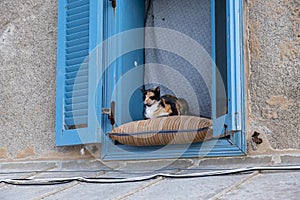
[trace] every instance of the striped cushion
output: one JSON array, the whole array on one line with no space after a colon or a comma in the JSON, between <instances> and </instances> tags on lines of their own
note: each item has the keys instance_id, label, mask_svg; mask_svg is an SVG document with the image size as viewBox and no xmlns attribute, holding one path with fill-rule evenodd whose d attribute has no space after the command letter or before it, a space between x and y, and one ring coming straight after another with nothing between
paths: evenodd
<instances>
[{"instance_id":1,"label":"striped cushion","mask_svg":"<svg viewBox=\"0 0 300 200\"><path fill-rule=\"evenodd\" d=\"M156 145L179 144L189 144L194 142L198 142L210 139L212 138L212 133L211 129L212 123L210 119L203 118L194 116L170 116L168 117L164 117L152 119L145 120L135 121L121 125L108 134L111 139L119 142L123 144L134 146L149 146Z\"/></svg>"}]
</instances>

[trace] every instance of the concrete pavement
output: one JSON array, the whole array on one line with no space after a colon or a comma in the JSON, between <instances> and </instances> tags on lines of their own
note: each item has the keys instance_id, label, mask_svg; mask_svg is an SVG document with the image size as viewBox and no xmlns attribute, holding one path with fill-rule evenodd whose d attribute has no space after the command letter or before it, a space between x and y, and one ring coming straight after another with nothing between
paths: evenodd
<instances>
[{"instance_id":1,"label":"concrete pavement","mask_svg":"<svg viewBox=\"0 0 300 200\"><path fill-rule=\"evenodd\" d=\"M254 170L246 173L242 173L192 178L170 178L160 177L148 180L136 182L118 183L87 183L76 181L54 185L29 185L23 186L0 183L0 200L27 199L140 199L232 199L299 199L300 185L300 170L271 170L264 171ZM40 180L75 177L102 178L109 180L113 178L133 178L161 173L178 175L183 174L187 175L206 172L225 171L229 169L264 166L300 166L300 155L278 155L274 156L244 157L200 159L190 159L166 160L107 162L105 163L95 160L59 161L32 161L10 162L0 162L0 180L22 179L27 178L35 180Z\"/></svg>"}]
</instances>

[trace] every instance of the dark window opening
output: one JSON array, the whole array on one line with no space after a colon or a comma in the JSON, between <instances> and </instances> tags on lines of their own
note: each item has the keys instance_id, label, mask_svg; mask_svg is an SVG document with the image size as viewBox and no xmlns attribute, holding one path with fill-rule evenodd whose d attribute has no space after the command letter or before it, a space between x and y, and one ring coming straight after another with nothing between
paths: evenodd
<instances>
[{"instance_id":1,"label":"dark window opening","mask_svg":"<svg viewBox=\"0 0 300 200\"><path fill-rule=\"evenodd\" d=\"M216 60L215 62L218 70L222 79L223 80L217 79L216 78L217 83L216 84L217 86L220 84L224 84L225 87L226 97L228 97L227 78L227 42L226 44L227 38L226 40L227 34L227 28L226 23L227 25L226 14L226 0L217 0L219 1L215 1L215 42L216 56ZM216 115L219 116L223 115L227 113L227 98L224 102L224 100L218 101L218 99L222 99L223 98L222 91L219 91L222 87L216 87L216 99L219 103L216 104L217 108L216 107L217 112ZM226 103L225 105L223 104Z\"/></svg>"}]
</instances>

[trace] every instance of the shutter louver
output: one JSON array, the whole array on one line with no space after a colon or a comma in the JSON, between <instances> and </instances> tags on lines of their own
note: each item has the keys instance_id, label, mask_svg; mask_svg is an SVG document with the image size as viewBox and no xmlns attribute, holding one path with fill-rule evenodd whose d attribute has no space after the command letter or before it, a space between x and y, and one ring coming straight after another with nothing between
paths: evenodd
<instances>
[{"instance_id":1,"label":"shutter louver","mask_svg":"<svg viewBox=\"0 0 300 200\"><path fill-rule=\"evenodd\" d=\"M66 35L65 42L66 40L65 57L65 94L64 119L65 129L70 129L83 128L88 126L88 64L87 58L89 54L89 1L87 0L80 1L72 0L68 0L66 8Z\"/></svg>"}]
</instances>

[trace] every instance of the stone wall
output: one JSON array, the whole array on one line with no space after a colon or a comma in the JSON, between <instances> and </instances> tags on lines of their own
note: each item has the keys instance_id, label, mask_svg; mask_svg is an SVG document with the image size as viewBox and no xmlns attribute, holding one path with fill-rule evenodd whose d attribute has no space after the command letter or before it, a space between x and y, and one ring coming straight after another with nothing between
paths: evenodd
<instances>
[{"instance_id":1,"label":"stone wall","mask_svg":"<svg viewBox=\"0 0 300 200\"><path fill-rule=\"evenodd\" d=\"M265 135L273 149L300 149L300 127L299 123L300 119L300 83L299 85L300 76L300 1L296 0L248 0L245 4L248 10L247 20L248 42L250 53L250 67L248 70L249 74L248 78L249 122L250 126L248 131L250 132L255 130Z\"/></svg>"},{"instance_id":2,"label":"stone wall","mask_svg":"<svg viewBox=\"0 0 300 200\"><path fill-rule=\"evenodd\" d=\"M57 19L57 0L0 0L0 7L0 92L0 120L0 159L9 159L40 158L44 159L55 158L75 158L80 155L80 146L59 148L55 146L55 94ZM299 10L300 6L298 0L247 0L245 4L245 40L246 56L247 97L248 121L247 132L250 137L254 130L260 132L266 139L265 143L271 144L269 148L280 149L300 149L299 118L299 96L300 34Z\"/></svg>"}]
</instances>

